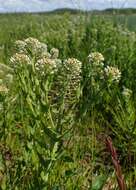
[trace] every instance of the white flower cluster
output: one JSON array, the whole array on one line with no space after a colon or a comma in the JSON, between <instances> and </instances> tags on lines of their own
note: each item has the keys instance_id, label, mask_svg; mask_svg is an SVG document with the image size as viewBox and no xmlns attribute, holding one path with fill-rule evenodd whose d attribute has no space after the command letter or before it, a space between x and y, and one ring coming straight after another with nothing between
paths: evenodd
<instances>
[{"instance_id":1,"label":"white flower cluster","mask_svg":"<svg viewBox=\"0 0 136 190\"><path fill-rule=\"evenodd\" d=\"M22 64L31 64L31 61L29 57L28 56L28 55L21 53L17 53L13 55L10 59L10 63L11 63L13 67L15 67L19 65L20 66Z\"/></svg>"},{"instance_id":2,"label":"white flower cluster","mask_svg":"<svg viewBox=\"0 0 136 190\"><path fill-rule=\"evenodd\" d=\"M78 60L74 58L70 58L64 61L64 66L67 70L68 71L74 74L77 73L81 73L81 71L82 63Z\"/></svg>"},{"instance_id":3,"label":"white flower cluster","mask_svg":"<svg viewBox=\"0 0 136 190\"><path fill-rule=\"evenodd\" d=\"M92 75L94 81L93 84L95 84L96 87L96 81L100 79L104 79L104 62L103 64L104 59L103 55L101 53L97 52L92 52L94 53L90 53L88 57L89 63L87 67L88 67L89 74L89 76L91 72L91 77Z\"/></svg>"},{"instance_id":4,"label":"white flower cluster","mask_svg":"<svg viewBox=\"0 0 136 190\"><path fill-rule=\"evenodd\" d=\"M64 61L64 68L65 68L64 72L68 77L69 83L67 85L67 92L65 98L65 103L67 108L70 108L68 107L72 104L69 102L74 102L76 95L78 87L79 89L81 78L81 71L82 63L78 60L74 58L70 58Z\"/></svg>"},{"instance_id":5,"label":"white flower cluster","mask_svg":"<svg viewBox=\"0 0 136 190\"><path fill-rule=\"evenodd\" d=\"M132 90L128 89L129 88L124 87L122 93L122 95L126 98L130 98L132 94Z\"/></svg>"},{"instance_id":6,"label":"white flower cluster","mask_svg":"<svg viewBox=\"0 0 136 190\"><path fill-rule=\"evenodd\" d=\"M108 66L104 69L105 75L111 82L117 82L118 83L119 82L121 77L121 73L119 69L115 67L109 66Z\"/></svg>"},{"instance_id":7,"label":"white flower cluster","mask_svg":"<svg viewBox=\"0 0 136 190\"><path fill-rule=\"evenodd\" d=\"M47 45L43 43L39 42L40 41L34 38L31 37L24 40L24 41L26 44L27 50L28 50L33 54L31 55L38 56L44 56L44 55L47 51Z\"/></svg>"},{"instance_id":8,"label":"white flower cluster","mask_svg":"<svg viewBox=\"0 0 136 190\"><path fill-rule=\"evenodd\" d=\"M101 53L97 52L92 52L94 53L90 53L88 57L89 61L89 63L91 63L91 65L89 64L88 66L92 66L90 71L92 72L93 79L96 83L95 79L97 80L99 79L103 79L101 80L107 79L108 82L114 82L118 83L119 82L121 77L121 73L119 69L115 67L111 66L104 66L104 57ZM90 67L89 68L90 70Z\"/></svg>"},{"instance_id":9,"label":"white flower cluster","mask_svg":"<svg viewBox=\"0 0 136 190\"><path fill-rule=\"evenodd\" d=\"M9 89L4 85L2 85L4 84L0 85L0 93L8 93Z\"/></svg>"},{"instance_id":10,"label":"white flower cluster","mask_svg":"<svg viewBox=\"0 0 136 190\"><path fill-rule=\"evenodd\" d=\"M43 70L44 72L44 70L49 71L49 70L53 73L55 73L53 72L57 70L57 66L55 60L48 58L43 58L41 59L40 59L36 62L35 67L37 71L39 71Z\"/></svg>"},{"instance_id":11,"label":"white flower cluster","mask_svg":"<svg viewBox=\"0 0 136 190\"><path fill-rule=\"evenodd\" d=\"M52 48L50 52L52 60L53 59L57 59L59 56L59 50L55 48Z\"/></svg>"},{"instance_id":12,"label":"white flower cluster","mask_svg":"<svg viewBox=\"0 0 136 190\"><path fill-rule=\"evenodd\" d=\"M29 47L33 48L33 44L35 47L39 45L39 40L35 38L31 37L28 38L24 40L25 42L28 46Z\"/></svg>"},{"instance_id":13,"label":"white flower cluster","mask_svg":"<svg viewBox=\"0 0 136 190\"><path fill-rule=\"evenodd\" d=\"M20 53L26 53L27 52L26 49L26 45L28 45L24 42L26 41L18 40L15 42L15 47L16 51L18 51Z\"/></svg>"},{"instance_id":14,"label":"white flower cluster","mask_svg":"<svg viewBox=\"0 0 136 190\"><path fill-rule=\"evenodd\" d=\"M41 57L45 55L46 57L47 51L47 45L43 43L39 42L40 41L34 38L31 37L24 40L25 41L20 40L16 41L15 44L15 49L18 53L31 54L33 56L37 57Z\"/></svg>"},{"instance_id":15,"label":"white flower cluster","mask_svg":"<svg viewBox=\"0 0 136 190\"><path fill-rule=\"evenodd\" d=\"M0 92L2 93L3 92L7 93L9 90L9 89L11 86L13 82L13 77L12 72L13 70L8 66L4 64L0 64Z\"/></svg>"},{"instance_id":16,"label":"white flower cluster","mask_svg":"<svg viewBox=\"0 0 136 190\"><path fill-rule=\"evenodd\" d=\"M94 53L90 53L88 57L90 63L95 64L93 65L98 65L99 67L99 65L103 66L104 64L103 65L104 58L102 54L98 52L92 52Z\"/></svg>"},{"instance_id":17,"label":"white flower cluster","mask_svg":"<svg viewBox=\"0 0 136 190\"><path fill-rule=\"evenodd\" d=\"M59 55L59 50L55 48L52 48L49 53L47 50L47 45L34 38L30 37L26 39L22 41L23 40L19 40L15 42L15 46L17 53L11 57L10 62L14 67L25 63L28 64L34 64L37 71L41 73L43 75L44 73L48 73L45 71L50 71L50 73L54 73L55 70L56 72L58 65L62 62L60 61L62 60L58 59Z\"/></svg>"},{"instance_id":18,"label":"white flower cluster","mask_svg":"<svg viewBox=\"0 0 136 190\"><path fill-rule=\"evenodd\" d=\"M70 109L75 101L76 103L77 97L77 92L80 86L81 76L81 71L82 63L78 60L74 58L70 58L68 59L67 59L62 62L61 60L57 59L60 66L57 73L53 86L50 93L50 97L51 101L57 105L56 102L61 100L63 94L65 105L65 110L69 110L69 107Z\"/></svg>"}]
</instances>

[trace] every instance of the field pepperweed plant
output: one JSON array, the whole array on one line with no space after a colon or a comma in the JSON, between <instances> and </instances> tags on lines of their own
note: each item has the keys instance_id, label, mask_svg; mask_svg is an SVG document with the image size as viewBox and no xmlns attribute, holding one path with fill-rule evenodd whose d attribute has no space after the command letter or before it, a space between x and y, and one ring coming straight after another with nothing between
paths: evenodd
<instances>
[{"instance_id":1,"label":"field pepperweed plant","mask_svg":"<svg viewBox=\"0 0 136 190\"><path fill-rule=\"evenodd\" d=\"M79 190L110 190L121 189L121 183L128 189L133 190L136 186L136 136L135 73L136 34L121 26L116 23L112 24L111 20L101 19L94 15L94 20L90 23L90 16L80 15L70 15L68 13L63 15L63 19L59 14L54 17L46 16L48 20L52 19L54 24L53 27L60 27L59 18L64 27L58 28L59 33L55 32L49 25L48 31L44 32L40 20L44 15L38 15L34 18L30 15L33 19L39 19L39 26L43 34L36 36L41 33L34 26L32 20L33 33L28 25L21 30L28 29L27 36L22 30L18 36L18 27L12 38L16 37L14 43L7 38L5 42L4 50L0 50L1 59L0 70L0 179L0 190L30 190L34 189L43 190L70 190L74 189ZM106 138L112 151L110 153L106 145ZM24 19L22 15L19 19Z\"/></svg>"}]
</instances>

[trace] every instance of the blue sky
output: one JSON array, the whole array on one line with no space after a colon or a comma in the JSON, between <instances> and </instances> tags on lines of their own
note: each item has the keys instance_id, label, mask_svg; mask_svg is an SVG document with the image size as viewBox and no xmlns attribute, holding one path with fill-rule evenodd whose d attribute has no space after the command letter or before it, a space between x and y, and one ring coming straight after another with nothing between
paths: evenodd
<instances>
[{"instance_id":1,"label":"blue sky","mask_svg":"<svg viewBox=\"0 0 136 190\"><path fill-rule=\"evenodd\" d=\"M53 10L59 8L67 7L68 8L77 8L90 10L93 9L103 9L111 7L121 8L124 7L129 7L136 8L136 0L0 0L0 12L18 12L23 11L28 12L47 11Z\"/></svg>"}]
</instances>

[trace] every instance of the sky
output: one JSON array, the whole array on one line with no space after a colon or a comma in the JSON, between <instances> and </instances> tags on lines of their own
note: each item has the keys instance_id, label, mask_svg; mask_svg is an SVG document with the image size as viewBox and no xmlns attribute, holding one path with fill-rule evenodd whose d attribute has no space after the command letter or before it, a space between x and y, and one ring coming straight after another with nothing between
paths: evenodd
<instances>
[{"instance_id":1,"label":"sky","mask_svg":"<svg viewBox=\"0 0 136 190\"><path fill-rule=\"evenodd\" d=\"M74 8L87 10L98 9L100 10L108 8L114 8L112 7L119 8L124 8L129 7L136 8L136 0L0 0L0 12L34 12L45 11L49 11L60 8Z\"/></svg>"}]
</instances>

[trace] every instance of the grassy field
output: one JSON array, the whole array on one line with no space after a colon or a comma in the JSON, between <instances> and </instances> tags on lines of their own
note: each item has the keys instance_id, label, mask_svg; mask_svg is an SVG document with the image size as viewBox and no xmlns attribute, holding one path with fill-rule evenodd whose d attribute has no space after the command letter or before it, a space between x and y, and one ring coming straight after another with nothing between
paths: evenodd
<instances>
[{"instance_id":1,"label":"grassy field","mask_svg":"<svg viewBox=\"0 0 136 190\"><path fill-rule=\"evenodd\" d=\"M124 27L132 31L136 31L136 20L135 22L136 14L130 15L103 15L97 16L93 14L89 15L89 18L85 18L88 16L81 14L71 14L68 12L59 14L55 13L45 14L18 14L0 15L0 62L6 62L12 53L12 49L13 44L16 40L25 38L31 36L37 38L42 41L47 43L50 47L55 46L60 49L61 55L62 57L69 56L79 56L79 53L77 53L80 44L81 49L83 37L86 33L87 27L91 26L91 27L95 28L94 24L94 20L98 20L97 25L102 22L111 21L111 25L115 24L120 24ZM89 46L90 41L88 41L87 47L84 47L84 43L82 49L86 56L89 51L90 45ZM69 41L68 43L69 38L72 38L74 45L73 49L69 48ZM83 57L80 53L80 57L83 58ZM101 18L99 21L99 16ZM88 50L86 53L87 48Z\"/></svg>"},{"instance_id":2,"label":"grassy field","mask_svg":"<svg viewBox=\"0 0 136 190\"><path fill-rule=\"evenodd\" d=\"M125 190L135 190L136 186L136 84L136 15L86 14L82 13L56 12L57 13L39 14L16 14L0 15L0 129L0 190L114 190L118 189Z\"/></svg>"}]
</instances>

